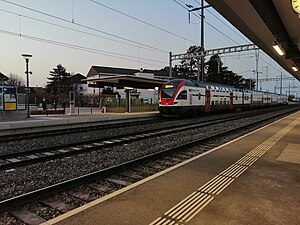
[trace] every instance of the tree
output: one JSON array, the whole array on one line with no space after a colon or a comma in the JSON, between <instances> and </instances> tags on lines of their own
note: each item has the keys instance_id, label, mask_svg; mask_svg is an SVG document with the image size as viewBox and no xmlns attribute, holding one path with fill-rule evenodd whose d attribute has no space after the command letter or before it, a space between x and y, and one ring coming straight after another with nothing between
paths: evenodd
<instances>
[{"instance_id":1,"label":"tree","mask_svg":"<svg viewBox=\"0 0 300 225\"><path fill-rule=\"evenodd\" d=\"M23 87L25 86L25 82L23 78L22 78L16 74L10 73L9 76L9 81L8 79L6 83L9 85L19 87Z\"/></svg>"},{"instance_id":2,"label":"tree","mask_svg":"<svg viewBox=\"0 0 300 225\"><path fill-rule=\"evenodd\" d=\"M242 88L253 89L255 88L255 84L254 80L246 79L230 70L228 70L228 67L223 66L223 64L219 55L213 55L206 64L207 70L206 82L212 82L216 83L229 85L233 86L237 88Z\"/></svg>"},{"instance_id":3,"label":"tree","mask_svg":"<svg viewBox=\"0 0 300 225\"><path fill-rule=\"evenodd\" d=\"M191 58L187 59L183 59L181 62L181 65L175 65L174 69L172 70L177 73L178 77L180 77L188 79L197 79L198 67L199 60L193 57ZM187 48L187 54L195 54L200 52L200 47L198 46L190 46L188 50Z\"/></svg>"},{"instance_id":4,"label":"tree","mask_svg":"<svg viewBox=\"0 0 300 225\"><path fill-rule=\"evenodd\" d=\"M46 89L47 93L48 93L55 96L56 101L59 103L63 100L66 101L68 98L69 92L73 90L74 88L72 84L70 82L70 73L66 73L66 68L60 64L55 68L52 69L54 70L49 72L50 77L46 78L51 81L47 82Z\"/></svg>"}]
</instances>

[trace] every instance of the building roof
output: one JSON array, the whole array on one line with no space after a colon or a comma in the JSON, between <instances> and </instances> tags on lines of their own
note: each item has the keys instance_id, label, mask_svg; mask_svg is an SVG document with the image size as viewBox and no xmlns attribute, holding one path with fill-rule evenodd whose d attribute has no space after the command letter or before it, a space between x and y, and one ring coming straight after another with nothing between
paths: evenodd
<instances>
[{"instance_id":1,"label":"building roof","mask_svg":"<svg viewBox=\"0 0 300 225\"><path fill-rule=\"evenodd\" d=\"M0 80L1 80L5 81L9 79L7 76L0 72Z\"/></svg>"},{"instance_id":2,"label":"building roof","mask_svg":"<svg viewBox=\"0 0 300 225\"><path fill-rule=\"evenodd\" d=\"M69 79L72 84L85 84L87 83L86 78L85 76L79 73L76 74L71 76Z\"/></svg>"}]
</instances>

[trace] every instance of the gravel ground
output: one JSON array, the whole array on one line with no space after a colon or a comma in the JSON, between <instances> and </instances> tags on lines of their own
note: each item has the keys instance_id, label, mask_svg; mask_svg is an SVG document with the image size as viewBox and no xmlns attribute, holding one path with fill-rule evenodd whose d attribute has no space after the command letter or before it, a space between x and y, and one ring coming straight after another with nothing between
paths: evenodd
<instances>
[{"instance_id":1,"label":"gravel ground","mask_svg":"<svg viewBox=\"0 0 300 225\"><path fill-rule=\"evenodd\" d=\"M87 153L61 159L54 160L37 164L6 171L0 171L0 200L6 199L24 193L69 179L73 178L111 166L149 154L185 143L208 136L213 133L227 129L231 129L240 125L238 124L246 124L259 119L268 117L270 115L260 115L252 118L242 119L233 122L222 123L222 125L215 125L204 128L176 133L161 137L151 138L129 144L125 144L118 146L98 150ZM51 138L49 138L48 143L51 143Z\"/></svg>"}]
</instances>

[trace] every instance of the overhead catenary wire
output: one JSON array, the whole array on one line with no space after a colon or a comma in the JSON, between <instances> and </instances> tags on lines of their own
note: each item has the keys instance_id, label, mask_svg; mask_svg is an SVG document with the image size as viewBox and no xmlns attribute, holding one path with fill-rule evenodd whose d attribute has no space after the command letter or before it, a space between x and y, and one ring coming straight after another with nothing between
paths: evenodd
<instances>
[{"instance_id":1,"label":"overhead catenary wire","mask_svg":"<svg viewBox=\"0 0 300 225\"><path fill-rule=\"evenodd\" d=\"M5 30L0 30L0 33L27 39L37 41L54 45L83 51L103 55L101 56L106 56L123 59L136 62L142 62L142 63L154 66L158 66L160 65L153 64L146 62L140 60L143 60L153 62L166 63L161 61L144 58L133 56L122 54L106 51L101 50L82 46L70 44L69 43L54 41L55 40L46 39L38 37L22 34L21 35L18 33Z\"/></svg>"},{"instance_id":2,"label":"overhead catenary wire","mask_svg":"<svg viewBox=\"0 0 300 225\"><path fill-rule=\"evenodd\" d=\"M91 36L92 36L115 42L134 47L141 48L148 50L155 51L153 52L161 53L165 54L167 52L164 52L152 49L138 45L133 44L110 38L91 33L73 28L62 25L61 25L43 20L17 13L13 12L8 10L0 9L0 11L8 13L14 15L18 16L20 18L22 17L28 19L51 25L54 26L69 30L84 34ZM19 21L19 26L21 26L21 24ZM20 30L19 33L21 33L21 29L18 30Z\"/></svg>"},{"instance_id":3,"label":"overhead catenary wire","mask_svg":"<svg viewBox=\"0 0 300 225\"><path fill-rule=\"evenodd\" d=\"M205 24L209 25L211 27L220 33L225 37L230 40L234 43L240 45L240 43L239 43L227 35L223 32L218 29L210 23L205 20L204 19ZM188 11L190 10L183 5L183 4L176 0L172 0L186 10ZM192 14L200 19L201 17L202 16L195 14L197 13L191 12Z\"/></svg>"},{"instance_id":4,"label":"overhead catenary wire","mask_svg":"<svg viewBox=\"0 0 300 225\"><path fill-rule=\"evenodd\" d=\"M92 2L103 7L118 13L122 15L137 21L159 30L169 34L173 36L177 37L190 42L193 43L197 44L198 43L194 41L182 36L175 33L167 30L145 21L133 16L116 9L99 2L95 0L89 0Z\"/></svg>"},{"instance_id":5,"label":"overhead catenary wire","mask_svg":"<svg viewBox=\"0 0 300 225\"><path fill-rule=\"evenodd\" d=\"M38 10L19 4L6 0L0 0L1 1L18 7L44 15L58 20L63 21L67 23L73 24L80 27L91 30L97 32L102 33L109 36L116 38L133 43L149 48L166 53L169 53L169 51L163 50L149 45L145 44L126 38L104 31L79 23L74 22L70 21L67 19L57 16L51 14Z\"/></svg>"},{"instance_id":6,"label":"overhead catenary wire","mask_svg":"<svg viewBox=\"0 0 300 225\"><path fill-rule=\"evenodd\" d=\"M247 39L242 35L235 30L230 26L223 21L214 14L208 9L207 8L207 12L213 16L227 27L236 34L240 37L245 41L248 43L250 43L248 39Z\"/></svg>"},{"instance_id":7,"label":"overhead catenary wire","mask_svg":"<svg viewBox=\"0 0 300 225\"><path fill-rule=\"evenodd\" d=\"M249 40L244 37L244 36L239 33L226 23L219 18L214 14L212 13L210 9L207 9L207 12L213 16L227 27L232 31L242 38L244 40L249 43ZM200 2L198 0L194 0L196 3L200 5Z\"/></svg>"}]
</instances>

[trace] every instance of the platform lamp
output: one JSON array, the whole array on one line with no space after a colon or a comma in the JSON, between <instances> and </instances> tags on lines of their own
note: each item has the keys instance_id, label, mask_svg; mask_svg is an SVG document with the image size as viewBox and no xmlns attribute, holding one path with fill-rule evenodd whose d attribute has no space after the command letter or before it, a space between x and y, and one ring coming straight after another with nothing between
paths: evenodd
<instances>
[{"instance_id":1,"label":"platform lamp","mask_svg":"<svg viewBox=\"0 0 300 225\"><path fill-rule=\"evenodd\" d=\"M26 64L26 72L25 70L26 78L26 104L27 114L27 118L30 118L30 113L29 96L29 74L32 74L31 70L30 72L28 67L29 61L29 59L33 56L29 54L22 54L22 56L25 60Z\"/></svg>"}]
</instances>

